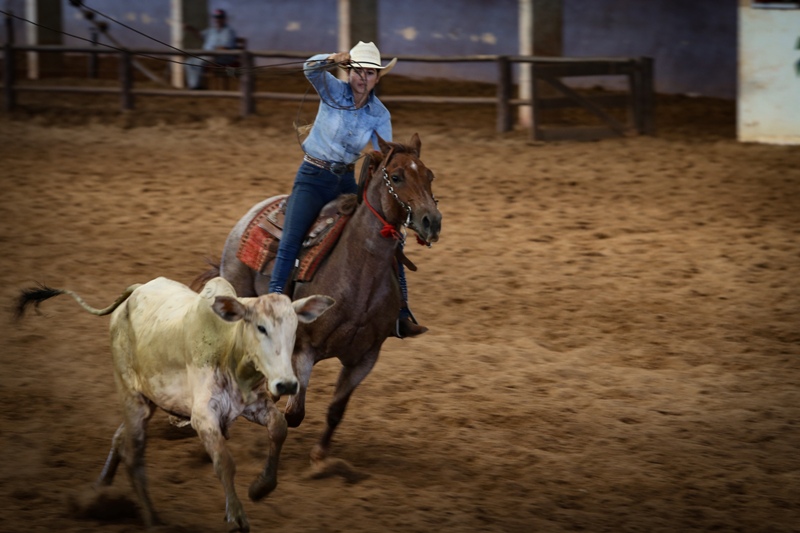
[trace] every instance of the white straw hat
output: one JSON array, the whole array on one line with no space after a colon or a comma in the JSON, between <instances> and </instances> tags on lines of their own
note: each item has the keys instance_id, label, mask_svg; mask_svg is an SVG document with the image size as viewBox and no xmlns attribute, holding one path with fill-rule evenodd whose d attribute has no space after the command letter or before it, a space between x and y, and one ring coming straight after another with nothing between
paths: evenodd
<instances>
[{"instance_id":1,"label":"white straw hat","mask_svg":"<svg viewBox=\"0 0 800 533\"><path fill-rule=\"evenodd\" d=\"M378 70L378 76L381 77L389 72L396 64L398 58L393 58L389 63L384 66L381 65L381 55L376 45L372 42L366 43L360 40L350 51L350 68L372 68Z\"/></svg>"}]
</instances>

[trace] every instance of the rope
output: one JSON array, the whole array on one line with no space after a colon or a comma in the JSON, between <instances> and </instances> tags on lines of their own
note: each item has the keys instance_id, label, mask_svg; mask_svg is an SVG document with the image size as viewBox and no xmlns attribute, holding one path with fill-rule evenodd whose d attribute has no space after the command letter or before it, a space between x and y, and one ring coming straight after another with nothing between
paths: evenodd
<instances>
[{"instance_id":1,"label":"rope","mask_svg":"<svg viewBox=\"0 0 800 533\"><path fill-rule=\"evenodd\" d=\"M380 235L385 238L392 238L396 240L401 240L402 236L400 232L392 225L382 217L372 205L368 201L365 187L363 198L365 203L372 212L384 225L380 231Z\"/></svg>"},{"instance_id":2,"label":"rope","mask_svg":"<svg viewBox=\"0 0 800 533\"><path fill-rule=\"evenodd\" d=\"M265 69L303 64L306 60L293 61L269 65L263 65L249 69L239 68L235 69L214 63L202 57L195 56L178 47L173 47L162 42L148 35L133 29L110 17L91 9L92 12L96 12L101 15L156 42L163 44L173 50L190 57L196 57L204 61L209 64L207 68L216 69L235 70L237 74L244 72L253 72ZM127 52L128 50L117 43L120 46L115 46L100 42L95 42L90 39L61 30L50 27L20 16L16 15L9 11L0 9L0 14L43 29L73 38L74 39L88 43L94 46L98 46L119 52ZM163 57L150 55L145 53L133 53L132 56L145 58L166 63L170 63L187 66L186 62ZM110 38L108 31L98 27L104 35Z\"/></svg>"}]
</instances>

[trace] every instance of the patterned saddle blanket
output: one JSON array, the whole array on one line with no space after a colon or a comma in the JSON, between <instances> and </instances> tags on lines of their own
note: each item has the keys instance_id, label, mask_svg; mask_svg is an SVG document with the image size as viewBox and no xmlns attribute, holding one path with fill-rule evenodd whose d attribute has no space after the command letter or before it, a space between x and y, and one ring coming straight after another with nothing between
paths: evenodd
<instances>
[{"instance_id":1,"label":"patterned saddle blanket","mask_svg":"<svg viewBox=\"0 0 800 533\"><path fill-rule=\"evenodd\" d=\"M312 279L318 267L334 247L343 229L355 210L357 203L355 194L343 195L327 204L311 227L302 245L298 259L299 263L292 277L294 281L308 282ZM264 206L249 223L240 240L237 252L237 258L249 267L263 274L270 274L273 261L276 256L284 225L286 202L289 195L280 195Z\"/></svg>"}]
</instances>

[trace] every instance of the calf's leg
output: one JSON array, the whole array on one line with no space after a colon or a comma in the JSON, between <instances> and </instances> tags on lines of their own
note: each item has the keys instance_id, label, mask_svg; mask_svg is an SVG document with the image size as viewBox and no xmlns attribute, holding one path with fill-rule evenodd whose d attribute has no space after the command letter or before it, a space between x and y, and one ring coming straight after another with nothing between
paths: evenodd
<instances>
[{"instance_id":1,"label":"calf's leg","mask_svg":"<svg viewBox=\"0 0 800 533\"><path fill-rule=\"evenodd\" d=\"M277 481L278 465L282 446L287 436L288 430L286 419L272 400L268 399L258 407L243 412L244 417L267 428L270 442L267 459L264 469L256 478L250 486L248 494L253 501L257 501L265 497L277 487Z\"/></svg>"},{"instance_id":2,"label":"calf's leg","mask_svg":"<svg viewBox=\"0 0 800 533\"><path fill-rule=\"evenodd\" d=\"M148 528L160 523L151 501L148 492L144 460L146 441L146 426L154 411L154 405L140 394L133 393L124 400L125 422L121 427L122 431L121 450L131 482L141 505L143 520ZM113 461L111 455L108 460ZM115 453L112 447L111 454ZM101 474L101 479L105 478Z\"/></svg>"},{"instance_id":3,"label":"calf's leg","mask_svg":"<svg viewBox=\"0 0 800 533\"><path fill-rule=\"evenodd\" d=\"M210 409L208 411L195 409L192 413L191 423L204 445L206 450L213 462L215 473L222 483L226 499L226 521L236 526L232 529L245 533L249 531L250 526L242 505L235 491L234 481L235 471L235 464L232 456L226 447L220 427L219 417Z\"/></svg>"},{"instance_id":4,"label":"calf's leg","mask_svg":"<svg viewBox=\"0 0 800 533\"><path fill-rule=\"evenodd\" d=\"M125 425L123 422L116 431L112 439L112 446L103 468L99 477L95 484L98 487L111 485L115 476L118 467L121 460L121 449L123 442L125 429Z\"/></svg>"}]
</instances>

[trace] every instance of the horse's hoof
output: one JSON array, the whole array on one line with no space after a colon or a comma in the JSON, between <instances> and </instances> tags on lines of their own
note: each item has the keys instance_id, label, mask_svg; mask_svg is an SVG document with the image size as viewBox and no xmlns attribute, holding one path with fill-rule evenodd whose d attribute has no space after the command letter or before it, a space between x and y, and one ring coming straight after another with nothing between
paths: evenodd
<instances>
[{"instance_id":1,"label":"horse's hoof","mask_svg":"<svg viewBox=\"0 0 800 533\"><path fill-rule=\"evenodd\" d=\"M329 454L329 449L317 444L312 450L310 457L312 465L320 463L326 460Z\"/></svg>"},{"instance_id":2,"label":"horse's hoof","mask_svg":"<svg viewBox=\"0 0 800 533\"><path fill-rule=\"evenodd\" d=\"M303 420L305 415L305 411L304 410L297 412L288 411L283 414L286 420L288 427L294 428L299 427Z\"/></svg>"},{"instance_id":3,"label":"horse's hoof","mask_svg":"<svg viewBox=\"0 0 800 533\"><path fill-rule=\"evenodd\" d=\"M269 479L262 475L258 475L249 488L248 495L252 501L258 501L262 499L272 492L277 486L277 481L274 477Z\"/></svg>"}]
</instances>

